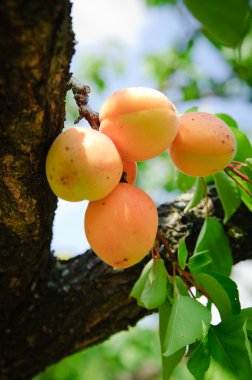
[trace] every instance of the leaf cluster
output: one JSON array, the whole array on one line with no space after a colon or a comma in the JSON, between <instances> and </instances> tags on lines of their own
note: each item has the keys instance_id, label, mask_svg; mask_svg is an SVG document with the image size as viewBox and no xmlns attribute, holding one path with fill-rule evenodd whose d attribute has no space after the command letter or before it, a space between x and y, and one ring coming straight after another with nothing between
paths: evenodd
<instances>
[{"instance_id":1,"label":"leaf cluster","mask_svg":"<svg viewBox=\"0 0 252 380\"><path fill-rule=\"evenodd\" d=\"M179 362L186 356L189 370L196 380L217 378L230 379L248 379L251 372L252 358L251 354L252 334L251 328L252 322L252 308L241 310L238 291L236 283L229 278L232 266L232 257L229 243L221 223L216 218L206 218L200 233L192 256L189 255L184 238L180 241L176 259L172 261L173 269L173 275L168 273L163 259L157 257L150 260L143 270L131 293L131 297L135 297L139 305L148 309L157 309L159 313L159 331L162 356L163 379L168 380ZM219 313L221 321L218 325L211 324L212 316L212 304L216 307ZM194 295L191 289L193 286L195 290ZM201 299L204 294L204 303Z\"/></svg>"}]
</instances>

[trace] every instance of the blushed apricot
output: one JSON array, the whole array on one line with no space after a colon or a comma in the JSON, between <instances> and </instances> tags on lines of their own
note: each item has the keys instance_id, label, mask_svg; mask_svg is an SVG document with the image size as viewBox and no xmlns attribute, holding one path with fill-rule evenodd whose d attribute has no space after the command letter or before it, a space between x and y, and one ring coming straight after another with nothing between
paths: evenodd
<instances>
[{"instance_id":1,"label":"blushed apricot","mask_svg":"<svg viewBox=\"0 0 252 380\"><path fill-rule=\"evenodd\" d=\"M60 134L54 141L49 150L46 161L46 174L50 186L55 195L67 201L96 200L104 197L113 190L120 180L123 168L120 156L113 142L105 135L90 128L74 127L68 129Z\"/></svg>"},{"instance_id":2,"label":"blushed apricot","mask_svg":"<svg viewBox=\"0 0 252 380\"><path fill-rule=\"evenodd\" d=\"M183 172L192 176L199 176L204 177L215 173L227 167L234 157L236 150L236 140L231 130L224 121L220 119L216 116L205 112L192 112L184 114L180 118L180 123L179 130L176 137L170 147L169 152L171 158L176 167Z\"/></svg>"},{"instance_id":3,"label":"blushed apricot","mask_svg":"<svg viewBox=\"0 0 252 380\"><path fill-rule=\"evenodd\" d=\"M152 247L155 239L158 225L158 219L157 210L153 201L144 191L129 184L124 183L120 183L106 198L96 201L90 202L87 208L85 216L85 230L87 239L91 247L98 256L109 265L116 268L127 268L139 262L149 251Z\"/></svg>"},{"instance_id":4,"label":"blushed apricot","mask_svg":"<svg viewBox=\"0 0 252 380\"><path fill-rule=\"evenodd\" d=\"M168 148L175 137L178 129L179 119L176 109L172 102L162 93L153 89L141 87L130 87L118 91L107 99L101 108L99 116L101 124L100 131L110 137L115 144L120 153L123 160L136 161L143 161L157 156Z\"/></svg>"},{"instance_id":5,"label":"blushed apricot","mask_svg":"<svg viewBox=\"0 0 252 380\"><path fill-rule=\"evenodd\" d=\"M137 167L136 162L132 161L127 161L123 160L123 171L125 174L125 179L127 183L134 185L136 180L137 171Z\"/></svg>"}]
</instances>

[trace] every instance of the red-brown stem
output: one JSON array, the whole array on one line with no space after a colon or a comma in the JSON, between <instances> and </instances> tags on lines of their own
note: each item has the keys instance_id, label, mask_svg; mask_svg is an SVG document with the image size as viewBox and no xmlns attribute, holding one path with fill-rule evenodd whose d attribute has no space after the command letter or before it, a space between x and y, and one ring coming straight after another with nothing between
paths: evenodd
<instances>
[{"instance_id":1,"label":"red-brown stem","mask_svg":"<svg viewBox=\"0 0 252 380\"><path fill-rule=\"evenodd\" d=\"M243 180L249 183L250 183L250 182L249 178L238 170L237 169L236 167L229 166L225 169L228 169L239 177Z\"/></svg>"},{"instance_id":2,"label":"red-brown stem","mask_svg":"<svg viewBox=\"0 0 252 380\"><path fill-rule=\"evenodd\" d=\"M176 262L176 260L175 256L171 250L171 249L168 243L164 237L163 237L162 233L158 230L157 233L157 238L164 246L172 262Z\"/></svg>"},{"instance_id":3,"label":"red-brown stem","mask_svg":"<svg viewBox=\"0 0 252 380\"><path fill-rule=\"evenodd\" d=\"M168 243L159 230L157 232L157 240L159 240L164 246L172 262L174 285L177 291L178 291L176 281L176 271L178 271L182 280L185 284L187 288L191 295L195 298L191 291L190 286L188 282L197 289L200 293L206 297L212 302L212 300L210 296L202 286L194 279L194 275L182 269L178 263L175 256L171 250Z\"/></svg>"},{"instance_id":4,"label":"red-brown stem","mask_svg":"<svg viewBox=\"0 0 252 380\"><path fill-rule=\"evenodd\" d=\"M224 170L227 175L243 190L250 198L252 198L252 194L240 183L231 175L230 174L227 169L226 167Z\"/></svg>"},{"instance_id":5,"label":"red-brown stem","mask_svg":"<svg viewBox=\"0 0 252 380\"><path fill-rule=\"evenodd\" d=\"M183 282L187 288L188 292L190 293L193 298L196 298L193 293L190 286L187 281L185 277L183 276L181 276L181 278Z\"/></svg>"}]
</instances>

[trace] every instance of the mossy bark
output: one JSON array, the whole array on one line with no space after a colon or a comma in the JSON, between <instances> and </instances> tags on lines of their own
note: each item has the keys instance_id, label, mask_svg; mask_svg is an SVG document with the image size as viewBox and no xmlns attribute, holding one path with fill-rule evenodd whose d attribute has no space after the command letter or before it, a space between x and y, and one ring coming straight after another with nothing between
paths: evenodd
<instances>
[{"instance_id":1,"label":"mossy bark","mask_svg":"<svg viewBox=\"0 0 252 380\"><path fill-rule=\"evenodd\" d=\"M90 251L67 262L59 262L49 253L56 199L48 187L45 176L45 158L50 144L63 127L65 115L65 96L70 75L69 66L73 51L73 39L70 14L71 6L68 0L2 0L0 4L0 209L0 379L28 379L65 356L103 340L113 333L136 323L146 312L127 296L147 259L130 269L123 271L116 271L106 266ZM188 244L192 248L202 223L202 209L198 208L185 215L182 210L187 200L180 199L169 205L159 207L160 226L174 251L179 238L189 233ZM252 246L251 215L243 206L226 227L233 249L235 263L252 257ZM213 196L212 213L221 218L221 209L217 198ZM239 228L239 234L230 233Z\"/></svg>"}]
</instances>

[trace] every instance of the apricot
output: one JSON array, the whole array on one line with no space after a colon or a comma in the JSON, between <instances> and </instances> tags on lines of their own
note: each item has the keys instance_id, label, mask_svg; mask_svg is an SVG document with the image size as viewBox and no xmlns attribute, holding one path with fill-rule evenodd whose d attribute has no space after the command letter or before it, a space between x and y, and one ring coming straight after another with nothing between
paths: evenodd
<instances>
[{"instance_id":1,"label":"apricot","mask_svg":"<svg viewBox=\"0 0 252 380\"><path fill-rule=\"evenodd\" d=\"M99 116L101 124L100 131L110 137L115 144L120 153L123 160L136 161L143 161L157 156L168 148L175 137L178 129L179 121L179 117L174 105L165 95L158 91L153 89L141 87L131 87L117 91L107 99L101 108Z\"/></svg>"},{"instance_id":2,"label":"apricot","mask_svg":"<svg viewBox=\"0 0 252 380\"><path fill-rule=\"evenodd\" d=\"M96 254L105 262L115 268L127 268L139 262L149 251L152 247L155 239L158 225L158 219L157 210L153 201L144 191L129 184L124 183L120 183L106 198L96 201L90 202L87 208L85 216L85 231L88 242Z\"/></svg>"},{"instance_id":3,"label":"apricot","mask_svg":"<svg viewBox=\"0 0 252 380\"><path fill-rule=\"evenodd\" d=\"M49 184L52 190L58 197L68 201L95 200L100 199L104 197L113 190L120 181L123 169L122 161L118 152L113 142L105 135L93 129L80 127L74 127L68 129L60 134L54 141L49 150L46 161L46 173Z\"/></svg>"},{"instance_id":4,"label":"apricot","mask_svg":"<svg viewBox=\"0 0 252 380\"><path fill-rule=\"evenodd\" d=\"M123 160L123 171L125 174L125 179L127 183L134 185L136 180L137 171L137 167L136 162L132 161L127 161Z\"/></svg>"},{"instance_id":5,"label":"apricot","mask_svg":"<svg viewBox=\"0 0 252 380\"><path fill-rule=\"evenodd\" d=\"M176 137L169 148L169 153L173 162L178 169L187 174L193 176L199 176L204 177L215 173L225 168L232 160L236 151L236 140L231 130L224 121L220 119L216 116L205 112L192 112L181 115L179 129Z\"/></svg>"}]
</instances>

